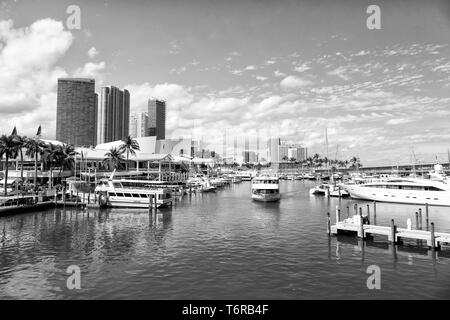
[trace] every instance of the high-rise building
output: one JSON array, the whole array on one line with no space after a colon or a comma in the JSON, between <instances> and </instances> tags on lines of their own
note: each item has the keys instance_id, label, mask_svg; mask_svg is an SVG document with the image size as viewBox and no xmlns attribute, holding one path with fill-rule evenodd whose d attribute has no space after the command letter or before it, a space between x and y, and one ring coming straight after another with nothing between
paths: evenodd
<instances>
[{"instance_id":1,"label":"high-rise building","mask_svg":"<svg viewBox=\"0 0 450 320\"><path fill-rule=\"evenodd\" d=\"M270 162L277 163L280 161L279 154L279 146L281 143L281 142L280 138L269 138L267 142L267 146L268 150L267 155L269 163Z\"/></svg>"},{"instance_id":2,"label":"high-rise building","mask_svg":"<svg viewBox=\"0 0 450 320\"><path fill-rule=\"evenodd\" d=\"M306 160L307 156L307 148L301 145L297 144L288 144L284 142L281 142L280 138L270 138L267 143L268 147L268 161L275 163L285 162L293 160L296 161L301 161Z\"/></svg>"},{"instance_id":3,"label":"high-rise building","mask_svg":"<svg viewBox=\"0 0 450 320\"><path fill-rule=\"evenodd\" d=\"M247 150L242 152L243 160L244 163L255 163L256 161L256 152Z\"/></svg>"},{"instance_id":4,"label":"high-rise building","mask_svg":"<svg viewBox=\"0 0 450 320\"><path fill-rule=\"evenodd\" d=\"M76 146L94 146L96 142L97 124L97 111L98 97L95 91L95 80L82 78L58 78L57 96L56 139L64 143L69 143Z\"/></svg>"},{"instance_id":5,"label":"high-rise building","mask_svg":"<svg viewBox=\"0 0 450 320\"><path fill-rule=\"evenodd\" d=\"M148 136L148 113L146 112L137 112L139 113L134 113L130 114L129 134L133 137L135 138Z\"/></svg>"},{"instance_id":6,"label":"high-rise building","mask_svg":"<svg viewBox=\"0 0 450 320\"><path fill-rule=\"evenodd\" d=\"M101 92L100 105L99 103L97 118L97 144L120 140L129 135L130 101L130 95L127 89L121 90L113 86L108 87L102 87Z\"/></svg>"},{"instance_id":7,"label":"high-rise building","mask_svg":"<svg viewBox=\"0 0 450 320\"><path fill-rule=\"evenodd\" d=\"M156 139L159 140L165 139L166 121L166 105L165 101L157 100L153 99L149 99L148 104L148 136L156 136Z\"/></svg>"}]
</instances>

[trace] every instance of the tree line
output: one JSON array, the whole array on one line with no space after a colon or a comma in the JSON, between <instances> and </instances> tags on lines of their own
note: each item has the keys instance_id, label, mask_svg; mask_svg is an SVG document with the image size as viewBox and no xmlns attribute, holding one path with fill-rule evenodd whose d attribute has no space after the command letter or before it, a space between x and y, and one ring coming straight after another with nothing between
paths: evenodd
<instances>
[{"instance_id":1,"label":"tree line","mask_svg":"<svg viewBox=\"0 0 450 320\"><path fill-rule=\"evenodd\" d=\"M58 178L61 178L62 170L73 170L75 166L75 158L78 153L72 144L55 144L41 140L41 127L40 125L35 136L31 137L22 136L18 134L15 127L10 135L4 134L0 136L0 159L5 159L4 190L4 195L7 196L7 185L10 161L19 158L21 165L20 177L22 182L24 179L23 172L24 156L34 159L34 188L37 189L37 181L38 165L41 165L44 170L50 171L49 187L52 188L53 174L54 168L59 168ZM117 169L121 167L124 162L128 171L129 155L136 155L135 150L140 150L138 142L130 136L122 139L122 143L118 148L114 147L105 153L105 157L102 162L103 165ZM126 154L126 159L123 155Z\"/></svg>"}]
</instances>

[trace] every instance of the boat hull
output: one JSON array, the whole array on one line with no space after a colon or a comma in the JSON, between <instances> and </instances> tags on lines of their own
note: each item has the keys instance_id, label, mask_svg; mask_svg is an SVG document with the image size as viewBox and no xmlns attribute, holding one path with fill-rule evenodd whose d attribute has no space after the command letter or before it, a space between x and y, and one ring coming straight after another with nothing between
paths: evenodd
<instances>
[{"instance_id":1,"label":"boat hull","mask_svg":"<svg viewBox=\"0 0 450 320\"><path fill-rule=\"evenodd\" d=\"M382 202L407 204L426 205L424 204L439 206L450 206L450 192L422 191L412 192L408 190L397 190L393 191L389 189L385 189L380 192L380 188L375 188L355 186L347 186L345 189L349 192L350 196L354 199L366 200Z\"/></svg>"},{"instance_id":2,"label":"boat hull","mask_svg":"<svg viewBox=\"0 0 450 320\"><path fill-rule=\"evenodd\" d=\"M279 194L252 194L252 200L256 201L265 202L275 202L280 200L281 199L281 195Z\"/></svg>"},{"instance_id":3,"label":"boat hull","mask_svg":"<svg viewBox=\"0 0 450 320\"><path fill-rule=\"evenodd\" d=\"M110 200L106 203L107 207L115 207L134 208L148 208L149 206L149 202L134 202L115 200ZM158 202L157 201L157 206L158 208L162 207L166 207L170 205L171 203L171 199L170 201Z\"/></svg>"}]
</instances>

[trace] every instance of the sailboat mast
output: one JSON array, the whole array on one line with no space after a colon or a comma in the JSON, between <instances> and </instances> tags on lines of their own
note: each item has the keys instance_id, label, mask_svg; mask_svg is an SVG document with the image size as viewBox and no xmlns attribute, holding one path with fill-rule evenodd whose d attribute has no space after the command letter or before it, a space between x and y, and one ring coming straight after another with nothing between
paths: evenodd
<instances>
[{"instance_id":1,"label":"sailboat mast","mask_svg":"<svg viewBox=\"0 0 450 320\"><path fill-rule=\"evenodd\" d=\"M328 141L327 128L325 128L325 134L326 144L326 148L327 164L327 170L329 166L329 154Z\"/></svg>"}]
</instances>

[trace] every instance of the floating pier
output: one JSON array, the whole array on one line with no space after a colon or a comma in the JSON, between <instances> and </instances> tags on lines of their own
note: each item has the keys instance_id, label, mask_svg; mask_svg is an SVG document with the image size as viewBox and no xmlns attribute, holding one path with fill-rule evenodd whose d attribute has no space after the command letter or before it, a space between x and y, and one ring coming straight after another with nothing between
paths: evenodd
<instances>
[{"instance_id":1,"label":"floating pier","mask_svg":"<svg viewBox=\"0 0 450 320\"><path fill-rule=\"evenodd\" d=\"M395 224L394 218L391 222L390 226L383 226L370 224L370 218L369 213L366 217L362 215L362 208L360 208L359 213L356 218L348 219L341 221L340 216L340 210L337 205L336 210L336 223L331 225L330 213L327 213L327 231L329 235L337 235L343 233L348 234L352 234L363 240L366 239L371 238L375 235L380 236L385 236L390 243L395 244L399 244L405 239L425 241L431 250L441 249L442 245L446 245L450 244L450 233L435 232L435 227L433 222L431 222L428 229L428 207L427 210L427 230L421 230L422 224L418 218L419 214L416 214L416 229L410 228L398 228Z\"/></svg>"}]
</instances>

